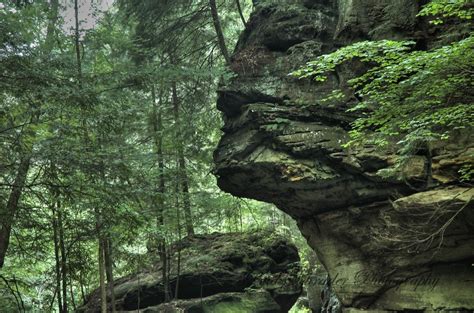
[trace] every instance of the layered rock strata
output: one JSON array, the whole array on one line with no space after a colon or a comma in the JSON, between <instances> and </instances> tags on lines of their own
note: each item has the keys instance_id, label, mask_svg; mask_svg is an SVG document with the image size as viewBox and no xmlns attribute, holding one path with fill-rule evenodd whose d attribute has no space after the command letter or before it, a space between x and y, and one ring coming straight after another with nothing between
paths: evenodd
<instances>
[{"instance_id":1,"label":"layered rock strata","mask_svg":"<svg viewBox=\"0 0 474 313\"><path fill-rule=\"evenodd\" d=\"M401 167L396 167L398 157L396 152L369 146L355 150L344 149L342 145L347 142L351 123L357 116L347 110L354 98L329 105L320 102L332 90L346 88L348 79L364 71L364 66L355 62L347 66L342 66L323 84L291 78L288 74L320 55L359 40L398 39L413 39L421 49L438 44L437 31L431 30L416 15L423 2L410 0L305 0L281 1L261 0L256 3L254 12L236 47L231 66L237 75L220 87L217 106L224 116L223 136L215 153L216 175L222 189L235 195L270 202L296 219L301 231L328 272L332 282L332 288L345 311L358 310L391 311L474 310L474 234L473 189L467 185L460 185L458 169L473 162L474 145L469 133L460 133L450 141L434 143L430 155L420 152ZM428 176L435 182L427 188Z\"/></svg>"}]
</instances>

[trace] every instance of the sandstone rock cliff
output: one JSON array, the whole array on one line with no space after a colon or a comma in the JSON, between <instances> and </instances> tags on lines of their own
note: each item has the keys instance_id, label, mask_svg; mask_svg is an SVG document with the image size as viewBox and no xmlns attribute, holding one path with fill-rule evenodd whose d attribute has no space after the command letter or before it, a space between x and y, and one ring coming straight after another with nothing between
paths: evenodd
<instances>
[{"instance_id":1,"label":"sandstone rock cliff","mask_svg":"<svg viewBox=\"0 0 474 313\"><path fill-rule=\"evenodd\" d=\"M238 75L220 87L217 106L224 114L223 136L215 153L216 170L219 186L232 194L273 203L296 219L303 234L332 278L332 288L346 311L365 309L377 311L391 311L474 310L474 234L473 189L458 184L458 168L473 161L474 145L468 134L460 134L451 141L434 144L432 156L416 155L392 176L384 175L393 170L397 158L396 151L380 151L372 147L349 151L340 146L347 141L350 124L356 117L346 111L352 97L330 106L319 103L330 90L346 86L347 80L365 69L357 63L341 68L323 85L288 77L289 73L317 56L359 40L396 39L410 38L416 40L420 49L436 45L438 40L436 31L427 28L426 23L415 17L423 1L403 0L306 0L280 1L262 0L257 2L247 28L241 36L232 59L232 68ZM425 187L428 176L433 177L435 186Z\"/></svg>"}]
</instances>

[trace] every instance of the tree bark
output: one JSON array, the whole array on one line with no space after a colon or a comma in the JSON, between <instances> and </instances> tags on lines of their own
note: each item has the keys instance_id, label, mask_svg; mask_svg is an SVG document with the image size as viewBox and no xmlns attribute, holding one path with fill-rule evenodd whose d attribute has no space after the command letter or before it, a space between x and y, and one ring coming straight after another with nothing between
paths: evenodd
<instances>
[{"instance_id":1,"label":"tree bark","mask_svg":"<svg viewBox=\"0 0 474 313\"><path fill-rule=\"evenodd\" d=\"M8 200L5 210L1 215L2 219L0 233L0 268L3 267L10 240L11 231L12 227L18 207L19 201L21 197L28 173L30 167L31 157L30 153L27 153L21 160L15 180L11 191Z\"/></svg>"},{"instance_id":2,"label":"tree bark","mask_svg":"<svg viewBox=\"0 0 474 313\"><path fill-rule=\"evenodd\" d=\"M105 270L107 278L108 287L111 299L111 303L112 313L116 313L115 295L114 286L113 265L112 242L109 235L106 237L105 244L104 254L105 258Z\"/></svg>"},{"instance_id":3,"label":"tree bark","mask_svg":"<svg viewBox=\"0 0 474 313\"><path fill-rule=\"evenodd\" d=\"M162 110L163 100L161 94L159 98L160 106L158 109L157 104L155 86L152 84L152 90L153 113L152 120L156 149L159 174L158 173L159 179L157 194L158 192L157 211L157 226L160 231L163 232L164 229L164 208L165 204L164 197L166 189L165 188L165 184L163 146L163 133ZM162 273L165 298L165 302L169 302L170 298L169 286L168 265L166 241L163 233L162 233L158 237L158 247L160 260L162 264Z\"/></svg>"},{"instance_id":4,"label":"tree bark","mask_svg":"<svg viewBox=\"0 0 474 313\"><path fill-rule=\"evenodd\" d=\"M24 307L24 303L21 297L21 295L18 291L18 285L17 285L15 277L13 278L15 283L16 290L11 286L9 280L4 277L5 276L0 275L0 278L4 283L14 298L17 306L18 312L26 312L26 311Z\"/></svg>"},{"instance_id":5,"label":"tree bark","mask_svg":"<svg viewBox=\"0 0 474 313\"><path fill-rule=\"evenodd\" d=\"M219 46L226 63L226 65L230 65L230 58L228 50L225 41L221 25L219 18L216 2L215 0L209 0L210 9L213 22L217 37Z\"/></svg>"},{"instance_id":6,"label":"tree bark","mask_svg":"<svg viewBox=\"0 0 474 313\"><path fill-rule=\"evenodd\" d=\"M62 210L59 199L57 201L58 224L59 236L59 245L61 253L61 268L62 286L63 304L63 308L62 313L68 313L67 290L67 277L68 273L67 264L67 259L65 245L64 235L63 214L61 211Z\"/></svg>"},{"instance_id":7,"label":"tree bark","mask_svg":"<svg viewBox=\"0 0 474 313\"><path fill-rule=\"evenodd\" d=\"M104 244L104 240L103 242L102 237L99 233L98 255L99 271L100 298L102 300L100 301L101 313L107 313L107 295L106 291L105 274L105 269Z\"/></svg>"},{"instance_id":8,"label":"tree bark","mask_svg":"<svg viewBox=\"0 0 474 313\"><path fill-rule=\"evenodd\" d=\"M74 0L75 23L75 37L74 35L75 43L75 47L77 66L78 83L80 90L82 87L82 66L81 59L80 42L80 38L79 19L79 15L78 0Z\"/></svg>"},{"instance_id":9,"label":"tree bark","mask_svg":"<svg viewBox=\"0 0 474 313\"><path fill-rule=\"evenodd\" d=\"M71 298L71 302L73 307L73 311L76 312L77 310L76 302L73 290L73 281L71 275L69 277L69 291Z\"/></svg>"},{"instance_id":10,"label":"tree bark","mask_svg":"<svg viewBox=\"0 0 474 313\"><path fill-rule=\"evenodd\" d=\"M54 207L54 202L51 207L52 209L53 217L52 215L53 233L54 250L55 258L55 266L56 280L56 284L58 308L59 312L62 312L62 307L61 284L61 268L60 263L59 246L59 242L58 227L56 210Z\"/></svg>"},{"instance_id":11,"label":"tree bark","mask_svg":"<svg viewBox=\"0 0 474 313\"><path fill-rule=\"evenodd\" d=\"M244 26L247 27L247 23L243 14L240 2L240 0L235 0L237 7L239 15Z\"/></svg>"},{"instance_id":12,"label":"tree bark","mask_svg":"<svg viewBox=\"0 0 474 313\"><path fill-rule=\"evenodd\" d=\"M178 179L175 186L175 205L177 209L176 214L177 212L177 233L178 239L177 243L181 241L181 219L180 215L179 196L179 191L180 187L179 180L179 172L178 174ZM175 289L174 293L175 299L178 299L179 293L179 287L181 268L181 245L178 245L177 248L178 249L177 254L177 265L176 278Z\"/></svg>"},{"instance_id":13,"label":"tree bark","mask_svg":"<svg viewBox=\"0 0 474 313\"><path fill-rule=\"evenodd\" d=\"M67 258L65 244L64 226L63 219L63 215L60 198L60 191L58 187L49 187L49 200L52 212L53 232L54 247L56 267L56 282L58 290L58 295L59 313L68 313L67 288L67 277L68 273L67 264ZM55 166L54 161L50 161L50 165L46 173L46 174L49 179L49 183L53 186L60 183Z\"/></svg>"},{"instance_id":14,"label":"tree bark","mask_svg":"<svg viewBox=\"0 0 474 313\"><path fill-rule=\"evenodd\" d=\"M158 226L164 226L164 217L163 217L165 186L164 166L163 145L163 135L162 112L162 98L160 95L160 107L158 107L157 102L157 98L154 84L152 87L151 92L152 94L152 103L153 107L152 122L154 134L154 139L156 151L158 166L158 171L159 181L157 191L158 195L157 208L156 212L157 214L157 222Z\"/></svg>"},{"instance_id":15,"label":"tree bark","mask_svg":"<svg viewBox=\"0 0 474 313\"><path fill-rule=\"evenodd\" d=\"M179 172L178 178L183 196L183 204L185 223L186 231L188 236L194 236L194 228L192 220L191 206L189 192L189 182L186 169L186 161L184 155L184 147L181 129L179 100L178 98L177 91L176 82L173 82L172 87L172 94L173 108L175 121L175 125L177 132L178 159L179 165L178 174Z\"/></svg>"},{"instance_id":16,"label":"tree bark","mask_svg":"<svg viewBox=\"0 0 474 313\"><path fill-rule=\"evenodd\" d=\"M86 301L86 297L85 295L86 293L84 289L84 285L82 269L81 269L79 273L79 280L81 296L82 302L85 303Z\"/></svg>"}]
</instances>

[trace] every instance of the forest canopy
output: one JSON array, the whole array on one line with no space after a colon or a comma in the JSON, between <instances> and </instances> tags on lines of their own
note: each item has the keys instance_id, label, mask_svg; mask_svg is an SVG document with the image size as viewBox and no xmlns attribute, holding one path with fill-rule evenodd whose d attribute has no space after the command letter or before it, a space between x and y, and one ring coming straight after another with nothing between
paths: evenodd
<instances>
[{"instance_id":1,"label":"forest canopy","mask_svg":"<svg viewBox=\"0 0 474 313\"><path fill-rule=\"evenodd\" d=\"M0 1L0 264L2 268L0 286L0 307L13 311L37 310L66 312L74 310L99 283L137 271L154 261L146 253L151 249L165 255L170 244L189 234L234 231L270 227L283 219L273 206L233 197L218 190L212 171L212 152L219 138L221 119L214 106L217 83L229 75L225 67L227 61L222 49L234 46L251 8L251 3L228 1L124 1L95 3L87 1L35 1ZM215 23L216 12L219 23Z\"/></svg>"},{"instance_id":2,"label":"forest canopy","mask_svg":"<svg viewBox=\"0 0 474 313\"><path fill-rule=\"evenodd\" d=\"M74 0L0 0L0 312L74 312L89 299L95 289L100 293L101 311L107 312L107 298L115 312L114 284L118 278L138 273L156 264L161 265L165 302L178 298L178 288L171 290L169 279L170 266L180 266L179 244L184 238L213 233L246 233L264 229L283 234L298 246L303 270L298 274L303 281L314 266L314 255L292 219L273 205L236 197L219 190L213 172L213 153L221 136L222 117L216 108L216 89L238 75L232 69L232 53L241 33L250 27L248 20L257 0L108 0L100 1ZM393 40L359 41L318 57L284 77L292 80L305 79L313 86L324 83L340 66L363 63L365 70L348 81L350 92L338 90L327 94L316 106L345 101L351 104L347 111L359 116L350 124L350 141L343 147L349 151L365 145L395 148L402 161L415 154L431 155L431 143L451 137L474 126L474 39L472 31L473 5L468 0L431 0L417 15L437 30L451 23L458 25L457 31L429 43L422 40ZM252 46L248 51L264 55L248 62L256 70L272 56L286 53ZM473 179L474 167L468 165L459 169L463 180ZM276 117L275 129L289 121ZM307 171L290 181L304 181ZM334 174L323 167L323 177ZM285 44L298 42L284 37ZM281 175L292 174L289 166Z\"/></svg>"}]
</instances>

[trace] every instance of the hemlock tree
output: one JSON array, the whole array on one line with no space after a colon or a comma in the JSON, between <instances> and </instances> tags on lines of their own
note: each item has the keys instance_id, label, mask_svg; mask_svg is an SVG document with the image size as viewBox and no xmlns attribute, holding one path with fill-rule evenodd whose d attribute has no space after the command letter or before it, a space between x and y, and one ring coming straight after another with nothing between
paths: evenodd
<instances>
[{"instance_id":1,"label":"hemlock tree","mask_svg":"<svg viewBox=\"0 0 474 313\"><path fill-rule=\"evenodd\" d=\"M208 1L201 1L202 11L196 6L181 6L181 10L170 11L152 27L152 14L145 18L123 18L128 12L115 9L101 14L100 22L92 29L84 29L78 13L82 8L80 1L70 3L74 18L71 33L64 30L61 4L57 16L52 12L55 2L37 0L18 7L12 3L0 8L1 33L0 79L0 185L2 225L11 225L11 234L0 281L0 307L65 312L75 310L96 286L102 285L102 298L113 294L114 277L128 275L156 261L153 251L165 262L180 262L167 256L169 245L188 234L217 231L241 231L273 225L274 210L251 201L244 201L219 192L211 172L212 152L219 137L220 117L214 108L216 87L219 78L226 76L225 61L220 51ZM243 26L235 3L217 2L220 25L228 47L232 46ZM15 215L5 208L14 201ZM170 31L177 22L187 28ZM174 298L178 290L168 290L169 299ZM249 7L249 3L241 1L244 14ZM113 310L113 305L108 308L102 300L102 311ZM198 10L193 18L187 19L190 10ZM188 224L182 217L187 210Z\"/></svg>"}]
</instances>

